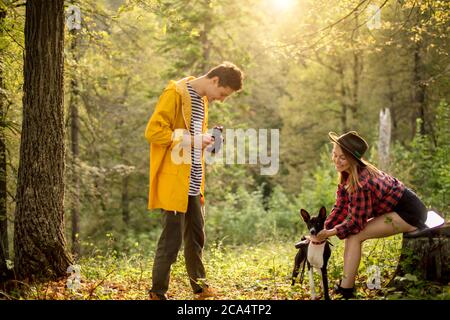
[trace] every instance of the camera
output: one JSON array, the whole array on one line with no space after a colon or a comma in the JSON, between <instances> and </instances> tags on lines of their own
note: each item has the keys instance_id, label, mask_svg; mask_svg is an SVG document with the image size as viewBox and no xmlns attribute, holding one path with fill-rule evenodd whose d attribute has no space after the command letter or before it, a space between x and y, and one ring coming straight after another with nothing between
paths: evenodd
<instances>
[{"instance_id":1,"label":"camera","mask_svg":"<svg viewBox=\"0 0 450 320\"><path fill-rule=\"evenodd\" d=\"M214 140L214 143L206 150L214 154L219 151L222 145L223 139L222 134L223 130L223 126L215 126L213 129L212 136Z\"/></svg>"}]
</instances>

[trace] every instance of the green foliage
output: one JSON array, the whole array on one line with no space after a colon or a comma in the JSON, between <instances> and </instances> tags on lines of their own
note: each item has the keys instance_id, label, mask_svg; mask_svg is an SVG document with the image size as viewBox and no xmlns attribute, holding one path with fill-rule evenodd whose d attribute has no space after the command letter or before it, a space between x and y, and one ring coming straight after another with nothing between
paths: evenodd
<instances>
[{"instance_id":1,"label":"green foliage","mask_svg":"<svg viewBox=\"0 0 450 320\"><path fill-rule=\"evenodd\" d=\"M225 201L217 205L206 208L207 230L208 235L212 235L215 239L209 240L217 240L228 243L237 244L243 242L248 243L252 242L256 243L262 241L266 236L267 226L266 213L262 204L262 193L258 190L250 193L240 186L235 193L228 193L225 197Z\"/></svg>"},{"instance_id":2,"label":"green foliage","mask_svg":"<svg viewBox=\"0 0 450 320\"><path fill-rule=\"evenodd\" d=\"M328 215L334 203L337 184L336 179L336 173L330 161L330 148L327 146L322 153L317 167L310 175L306 175L302 181L301 187L296 196L289 195L280 184L275 186L267 200L267 207L264 206L263 191L263 186L250 194L242 185L233 191L225 186L213 189L212 195L213 199L208 200L206 210L207 215L206 222L208 237L211 241L220 241L226 244L235 244L244 243L253 244L268 241L295 237L300 238L305 230L299 212L302 207L314 215L318 214L320 207L325 206ZM219 192L223 199L218 197Z\"/></svg>"},{"instance_id":3,"label":"green foliage","mask_svg":"<svg viewBox=\"0 0 450 320\"><path fill-rule=\"evenodd\" d=\"M259 245L241 245L237 247L224 246L218 241L203 253L208 280L208 284L217 290L221 299L254 300L310 300L310 294L307 272L302 284L297 282L295 286L291 286L291 279L293 260L296 253L293 238L282 242L276 241ZM76 290L69 290L66 286L66 281L53 282L29 285L21 291L9 293L11 299L19 298L26 299L127 300L147 300L147 291L150 286L151 271L153 260L147 254L136 251L129 254L97 254L84 257L79 263L81 267L81 286ZM446 300L450 298L449 286L440 286L419 281L410 274L399 280L408 284L406 290L386 286L394 274L402 237L394 237L366 242L363 248L362 261L370 265L377 265L381 270L382 290L370 290L366 288L367 275L365 264L360 269L357 278L356 294L358 299L423 299ZM192 300L193 296L182 256L173 264L169 293L169 299ZM330 286L342 276L343 241L335 241L328 267ZM315 273L316 290L320 290L318 272ZM330 288L331 297L335 297Z\"/></svg>"},{"instance_id":4,"label":"green foliage","mask_svg":"<svg viewBox=\"0 0 450 320\"><path fill-rule=\"evenodd\" d=\"M304 224L300 222L299 208L294 198L288 195L284 189L281 186L277 185L271 193L268 205L267 214L269 220L268 225L272 225L273 235L276 239L290 238L295 237L299 238L304 228Z\"/></svg>"},{"instance_id":5,"label":"green foliage","mask_svg":"<svg viewBox=\"0 0 450 320\"><path fill-rule=\"evenodd\" d=\"M302 188L297 200L298 207L306 209L312 215L316 215L321 207L324 206L327 210L328 215L336 199L337 179L337 174L333 165L330 159L331 150L327 145L323 152L320 154L320 158L317 167L313 170L311 174L302 179Z\"/></svg>"},{"instance_id":6,"label":"green foliage","mask_svg":"<svg viewBox=\"0 0 450 320\"><path fill-rule=\"evenodd\" d=\"M448 219L449 210L450 184L450 161L448 156L450 144L450 132L448 124L450 117L450 109L447 102L441 101L437 108L434 134L421 134L418 129L414 138L410 144L405 148L398 144L394 148L393 171L408 185L417 191L427 206L437 209L442 214ZM420 128L421 119L417 119L417 129Z\"/></svg>"},{"instance_id":7,"label":"green foliage","mask_svg":"<svg viewBox=\"0 0 450 320\"><path fill-rule=\"evenodd\" d=\"M414 88L410 75L414 68L412 59L398 59L398 50L406 57L414 55L415 43L409 38L418 33L427 39L427 51L422 51L425 70L436 78L427 88L430 102L447 96L447 77L438 73L442 66L442 53L439 48L446 48L447 43L437 36L449 18L442 4L435 4L434 24L426 23L422 26L427 33L414 28L413 17L405 24L412 3L390 4L383 8L383 24L381 29L370 32L363 25L354 33L355 21L353 15L325 32L317 31L347 14L359 2L347 1L330 5L324 2L308 1L296 5L288 12L276 11L269 2L202 1L186 5L181 1L152 0L108 1L79 1L82 10L83 28L79 35L78 60L70 47L72 36L67 35L67 89L72 79L79 80L80 97L80 158L78 164L69 163L69 169L78 165L81 182L81 240L105 250L109 246L104 234L113 234L116 249L128 252L136 242L149 247L156 243L160 229L158 212L146 214L148 183L148 146L143 137L143 131L160 93L168 80L181 78L189 74L199 75L217 62L231 60L243 68L246 75L243 92L222 103L212 104L210 110L210 126L221 124L228 128L279 128L281 133L280 172L274 177L261 176L255 166L208 165L206 176L206 227L209 240L227 244L254 243L276 239L301 236L304 227L298 213L301 207L314 214L324 205L329 213L335 199L336 175L329 159L327 131L342 131L344 120L348 128L359 130L373 146L376 140L378 109L390 105L397 125L394 134L399 165L398 173L414 186L426 183L426 201L442 210L448 188L448 169L445 158L447 136L439 131L434 132L434 138L440 137L439 147L427 150L435 158L423 157L420 161L420 171L410 164L413 154L408 139L412 110L409 92ZM428 161L433 161L432 179L424 180L423 175L428 173ZM67 204L75 193L68 178ZM129 225L124 224L123 217L127 207L130 215ZM438 119L427 118L427 125L433 125ZM439 113L437 108L430 108L431 116ZM426 15L426 8L421 8L417 15ZM128 193L128 203L123 200Z\"/></svg>"},{"instance_id":8,"label":"green foliage","mask_svg":"<svg viewBox=\"0 0 450 320\"><path fill-rule=\"evenodd\" d=\"M330 211L335 199L336 173L329 159L330 150L327 138L328 131L358 130L372 145L376 145L379 109L390 107L393 117L392 173L418 192L425 202L448 217L450 184L449 142L449 102L448 51L449 2L437 1L417 6L413 0L387 2L382 12L382 28L368 31L364 18L352 11L361 1L299 1L288 11L275 10L270 1L198 1L194 2L159 0L79 0L83 29L75 35L66 32L65 65L67 118L75 81L79 96L77 104L80 118L80 158L75 162L67 148L66 233L69 239L72 200L80 200L82 257L86 287L81 297L105 299L118 298L143 298L151 267L151 256L160 232L160 212L146 212L149 168L148 145L143 136L145 126L166 83L190 74L197 76L218 62L229 60L242 67L246 75L244 91L222 103L211 104L209 126L221 124L228 128L277 128L281 131L280 172L274 177L261 176L255 166L208 165L206 177L206 202L207 260L212 280L232 298L305 298L305 284L291 288L287 283L295 252L293 245L305 231L299 212L301 207L316 215L322 205ZM0 38L1 62L5 111L1 122L7 125L6 135L8 163L8 220L13 221L14 197L19 155L23 74L24 6L8 8ZM361 278L369 265L382 265L383 284L389 278L398 258L399 241L378 240L367 246L360 268ZM406 277L412 297L448 299L449 293ZM174 265L174 295L179 298L190 298L183 262ZM339 279L342 268L342 242L336 242L329 270L332 279ZM423 107L424 134L413 134L419 107ZM423 87L426 100L419 106L412 96ZM76 168L80 181L80 190L76 190L69 175ZM49 298L42 287L31 290L33 298ZM385 292L394 299L405 296L389 289ZM68 147L71 136L68 120L66 130ZM127 209L130 217L128 225L123 218ZM360 297L374 297L361 289Z\"/></svg>"}]
</instances>

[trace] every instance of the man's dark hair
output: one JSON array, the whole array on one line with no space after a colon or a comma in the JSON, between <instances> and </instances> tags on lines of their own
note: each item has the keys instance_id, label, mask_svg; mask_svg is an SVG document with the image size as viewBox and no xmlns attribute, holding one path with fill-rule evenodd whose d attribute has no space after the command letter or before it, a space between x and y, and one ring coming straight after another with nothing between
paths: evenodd
<instances>
[{"instance_id":1,"label":"man's dark hair","mask_svg":"<svg viewBox=\"0 0 450 320\"><path fill-rule=\"evenodd\" d=\"M223 62L223 63L213 68L206 74L207 78L212 78L216 76L219 78L219 86L224 87L228 87L236 91L240 91L242 88L244 74L237 66L230 62Z\"/></svg>"}]
</instances>

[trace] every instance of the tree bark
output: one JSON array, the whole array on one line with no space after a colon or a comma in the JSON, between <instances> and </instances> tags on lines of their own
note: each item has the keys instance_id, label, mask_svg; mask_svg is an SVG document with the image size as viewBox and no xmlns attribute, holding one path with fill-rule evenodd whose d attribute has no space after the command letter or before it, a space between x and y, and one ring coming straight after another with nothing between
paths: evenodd
<instances>
[{"instance_id":1,"label":"tree bark","mask_svg":"<svg viewBox=\"0 0 450 320\"><path fill-rule=\"evenodd\" d=\"M64 171L65 167L64 132L64 111L63 107L64 91L63 85L64 71L64 0L34 0L26 2L24 74L23 119L17 189L14 236L14 266L17 278L34 280L51 278L55 279L65 275L66 271L72 260L66 249L66 242L64 234Z\"/></svg>"},{"instance_id":2,"label":"tree bark","mask_svg":"<svg viewBox=\"0 0 450 320\"><path fill-rule=\"evenodd\" d=\"M123 178L122 183L122 213L123 221L127 227L128 226L129 226L130 219L129 200L129 177L127 173Z\"/></svg>"},{"instance_id":3,"label":"tree bark","mask_svg":"<svg viewBox=\"0 0 450 320\"><path fill-rule=\"evenodd\" d=\"M129 197L129 174L125 173L122 179L121 203L122 211L122 219L124 223L128 228L130 220ZM123 139L121 143L120 150L121 159L124 164L128 165L128 161L126 159L126 139ZM127 86L124 97L128 96L128 81ZM119 126L122 127L124 122L123 120L119 120Z\"/></svg>"},{"instance_id":4,"label":"tree bark","mask_svg":"<svg viewBox=\"0 0 450 320\"><path fill-rule=\"evenodd\" d=\"M393 141L397 140L396 131L397 133L398 124L395 98L396 94L394 90L392 81L392 77L390 74L388 77L388 85L387 98L389 102L389 109L391 110L392 128L392 133L391 138Z\"/></svg>"},{"instance_id":5,"label":"tree bark","mask_svg":"<svg viewBox=\"0 0 450 320\"><path fill-rule=\"evenodd\" d=\"M128 228L130 221L130 215L129 202L130 204L129 195L129 174L126 172L122 178L121 207L122 205L122 218L124 223ZM122 97L119 101L119 104L126 110L128 109L125 103L129 95L129 93L131 78L128 78L125 83L125 87L124 92ZM128 162L126 158L127 152L127 140L122 138L120 148L120 154L122 162L126 165L128 165ZM117 124L118 128L123 128L125 122L123 118L120 118Z\"/></svg>"},{"instance_id":6,"label":"tree bark","mask_svg":"<svg viewBox=\"0 0 450 320\"><path fill-rule=\"evenodd\" d=\"M416 127L416 122L417 118L422 119L420 126L419 131L422 135L425 134L425 100L426 88L423 82L423 69L422 60L420 54L420 46L419 42L416 46L414 53L413 81L414 90L413 97L413 103L414 109L413 113L412 126L413 130L412 131L413 137L415 136L417 128Z\"/></svg>"},{"instance_id":7,"label":"tree bark","mask_svg":"<svg viewBox=\"0 0 450 320\"><path fill-rule=\"evenodd\" d=\"M6 111L5 108L6 103L5 86L3 77L4 71L3 52L0 52L0 281L7 278L8 272L6 261L9 257L8 225L7 216L7 187L6 180L7 176L6 149L5 124ZM6 11L0 7L0 39L3 38L5 20L6 16Z\"/></svg>"},{"instance_id":8,"label":"tree bark","mask_svg":"<svg viewBox=\"0 0 450 320\"><path fill-rule=\"evenodd\" d=\"M415 137L417 129L417 118L421 119L419 133L423 135L426 133L426 121L425 117L426 109L426 104L425 100L426 96L425 73L425 68L423 60L421 54L423 44L421 40L417 40L414 45L413 56L413 70L412 79L413 83L412 105L414 109L412 113L412 130L411 134L413 139ZM419 29L421 26L421 15L420 10L417 13L416 25Z\"/></svg>"},{"instance_id":9,"label":"tree bark","mask_svg":"<svg viewBox=\"0 0 450 320\"><path fill-rule=\"evenodd\" d=\"M208 15L205 19L203 25L203 29L200 33L200 40L202 47L202 59L200 63L200 68L201 73L206 74L209 69L210 56L211 48L211 44L208 38L208 33L210 32L211 24L211 17Z\"/></svg>"},{"instance_id":10,"label":"tree bark","mask_svg":"<svg viewBox=\"0 0 450 320\"><path fill-rule=\"evenodd\" d=\"M72 253L75 257L79 257L81 252L80 243L80 228L79 224L80 214L80 190L79 167L79 118L78 109L80 100L79 91L79 84L77 78L76 72L73 72L71 76L70 89L70 107L71 145L72 158L71 169L72 178L71 179L72 186L71 187L72 192L71 197L72 239ZM76 29L71 31L72 36L71 51L75 62L78 63L78 46L77 48L78 33Z\"/></svg>"},{"instance_id":11,"label":"tree bark","mask_svg":"<svg viewBox=\"0 0 450 320\"><path fill-rule=\"evenodd\" d=\"M351 95L351 104L350 108L353 117L353 121L356 122L357 120L357 114L359 110L359 95L360 79L363 68L362 56L361 51L358 47L359 37L359 9L355 13L354 24L355 22L355 27L352 34L351 45L352 49L353 61L352 71L353 79L353 87Z\"/></svg>"},{"instance_id":12,"label":"tree bark","mask_svg":"<svg viewBox=\"0 0 450 320\"><path fill-rule=\"evenodd\" d=\"M416 238L410 238L404 236L402 244L402 250L395 276L403 276L406 274L415 274L420 280L434 281L446 284L450 282L450 226L448 223L442 227ZM395 286L399 282L393 281Z\"/></svg>"}]
</instances>

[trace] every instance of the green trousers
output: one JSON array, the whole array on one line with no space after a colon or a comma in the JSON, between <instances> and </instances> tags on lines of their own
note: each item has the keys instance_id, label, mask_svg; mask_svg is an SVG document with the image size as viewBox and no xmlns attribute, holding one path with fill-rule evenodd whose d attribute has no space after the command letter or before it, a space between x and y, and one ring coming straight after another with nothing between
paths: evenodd
<instances>
[{"instance_id":1,"label":"green trousers","mask_svg":"<svg viewBox=\"0 0 450 320\"><path fill-rule=\"evenodd\" d=\"M187 272L190 278L190 282L194 293L200 292L205 285L201 283L205 278L206 274L202 259L202 255L205 242L204 221L204 217L201 208L200 195L196 196L189 196L187 213L181 213L170 211L163 211L163 229L158 242L152 272L152 287L149 291L160 294L165 294L169 286L171 266L176 260L183 241L184 241L184 254Z\"/></svg>"}]
</instances>

